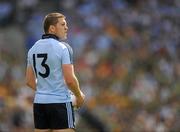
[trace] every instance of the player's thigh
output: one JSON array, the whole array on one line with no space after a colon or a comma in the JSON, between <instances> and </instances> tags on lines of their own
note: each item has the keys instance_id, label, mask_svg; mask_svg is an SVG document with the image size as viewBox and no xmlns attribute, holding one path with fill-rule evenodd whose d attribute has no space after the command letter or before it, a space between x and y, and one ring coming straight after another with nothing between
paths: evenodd
<instances>
[{"instance_id":1,"label":"player's thigh","mask_svg":"<svg viewBox=\"0 0 180 132\"><path fill-rule=\"evenodd\" d=\"M50 132L50 130L48 129L35 129L34 132Z\"/></svg>"},{"instance_id":2,"label":"player's thigh","mask_svg":"<svg viewBox=\"0 0 180 132\"><path fill-rule=\"evenodd\" d=\"M52 132L75 132L75 130L70 128L66 129L62 129L56 130L52 130Z\"/></svg>"}]
</instances>

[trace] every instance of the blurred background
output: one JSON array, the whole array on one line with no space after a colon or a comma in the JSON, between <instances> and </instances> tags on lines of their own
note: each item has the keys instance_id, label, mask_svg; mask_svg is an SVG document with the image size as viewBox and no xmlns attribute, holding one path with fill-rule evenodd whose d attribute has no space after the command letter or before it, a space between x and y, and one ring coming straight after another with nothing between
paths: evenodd
<instances>
[{"instance_id":1,"label":"blurred background","mask_svg":"<svg viewBox=\"0 0 180 132\"><path fill-rule=\"evenodd\" d=\"M74 48L74 64L77 76L78 76L82 90L86 95L86 101L84 106L76 112L76 124L78 132L139 132L143 131L150 132L180 132L180 41L180 0L0 0L0 132L32 132L34 127L33 123L32 108L34 92L25 85L25 80L26 58L28 49L43 35L42 20L47 13L54 12L62 12L66 17L69 28L69 33L67 42Z\"/></svg>"}]
</instances>

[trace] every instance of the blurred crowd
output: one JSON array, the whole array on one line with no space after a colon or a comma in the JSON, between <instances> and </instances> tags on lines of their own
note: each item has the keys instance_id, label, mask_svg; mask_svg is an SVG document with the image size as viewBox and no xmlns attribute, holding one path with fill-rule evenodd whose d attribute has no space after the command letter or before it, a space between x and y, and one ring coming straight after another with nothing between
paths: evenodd
<instances>
[{"instance_id":1,"label":"blurred crowd","mask_svg":"<svg viewBox=\"0 0 180 132\"><path fill-rule=\"evenodd\" d=\"M31 132L33 128L32 105L34 93L31 89L27 88L24 81L25 74L27 50L32 47L35 41L39 39L43 33L42 24L43 17L50 12L62 12L66 17L69 28L69 34L67 42L73 47L74 53L74 64L77 75L79 79L81 88L86 96L85 106L77 112L77 119L76 123L78 132L98 132L102 131L113 132L129 131L136 132L146 131L147 132L169 132L167 131L178 132L180 129L180 40L180 0L59 0L8 0L10 1L0 0L0 96L0 132Z\"/></svg>"}]
</instances>

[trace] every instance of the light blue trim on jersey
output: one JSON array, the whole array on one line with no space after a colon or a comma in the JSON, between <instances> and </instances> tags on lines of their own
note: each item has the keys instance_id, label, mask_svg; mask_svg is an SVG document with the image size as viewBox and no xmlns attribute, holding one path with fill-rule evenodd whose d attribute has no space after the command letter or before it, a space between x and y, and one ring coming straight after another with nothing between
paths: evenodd
<instances>
[{"instance_id":1,"label":"light blue trim on jersey","mask_svg":"<svg viewBox=\"0 0 180 132\"><path fill-rule=\"evenodd\" d=\"M34 66L36 68L37 78L37 83L34 101L34 103L41 103L45 104L50 103L61 103L70 102L71 100L70 95L70 91L65 83L65 82L62 71L62 65L65 64L72 64L72 55L73 54L69 53L69 50L65 44L63 43L51 38L46 38L48 39L41 39L37 41L29 51L28 54L28 66L32 66L34 71ZM43 77L42 74L46 73L47 67L46 69L47 65L49 67L50 71L47 77ZM47 59L43 58L44 57L38 57L38 54L47 54ZM35 59L36 65L33 65L33 56L35 53Z\"/></svg>"}]
</instances>

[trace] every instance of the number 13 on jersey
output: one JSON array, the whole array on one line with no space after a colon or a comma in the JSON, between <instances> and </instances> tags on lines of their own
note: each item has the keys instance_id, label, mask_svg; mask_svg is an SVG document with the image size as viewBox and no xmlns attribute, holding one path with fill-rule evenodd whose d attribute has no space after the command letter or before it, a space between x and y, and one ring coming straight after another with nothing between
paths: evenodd
<instances>
[{"instance_id":1,"label":"number 13 on jersey","mask_svg":"<svg viewBox=\"0 0 180 132\"><path fill-rule=\"evenodd\" d=\"M33 65L36 76L37 77L37 72L38 72L38 75L39 75L44 78L47 78L48 77L50 73L50 69L47 63L46 62L48 58L48 54L46 53L42 53L40 54L33 54ZM39 72L37 71L36 66L36 62L38 58L39 59L42 58L41 66L45 68L45 72L43 73Z\"/></svg>"}]
</instances>

